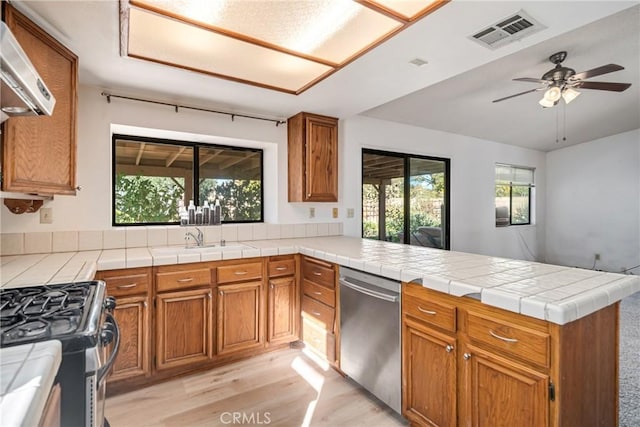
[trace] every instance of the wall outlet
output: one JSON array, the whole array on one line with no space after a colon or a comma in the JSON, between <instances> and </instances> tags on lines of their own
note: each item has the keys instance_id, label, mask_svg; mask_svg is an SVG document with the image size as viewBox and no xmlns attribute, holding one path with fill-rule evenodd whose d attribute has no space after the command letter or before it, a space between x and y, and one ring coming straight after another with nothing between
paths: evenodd
<instances>
[{"instance_id":1,"label":"wall outlet","mask_svg":"<svg viewBox=\"0 0 640 427\"><path fill-rule=\"evenodd\" d=\"M313 207L309 207L309 217L310 219L315 218L315 208Z\"/></svg>"},{"instance_id":2,"label":"wall outlet","mask_svg":"<svg viewBox=\"0 0 640 427\"><path fill-rule=\"evenodd\" d=\"M52 224L53 219L52 216L52 209L51 207L45 208L44 207L40 209L40 223L43 224Z\"/></svg>"},{"instance_id":3,"label":"wall outlet","mask_svg":"<svg viewBox=\"0 0 640 427\"><path fill-rule=\"evenodd\" d=\"M335 206L332 210L332 217L334 218L338 218L338 208L335 208Z\"/></svg>"},{"instance_id":4,"label":"wall outlet","mask_svg":"<svg viewBox=\"0 0 640 427\"><path fill-rule=\"evenodd\" d=\"M347 218L354 218L354 208L347 208Z\"/></svg>"}]
</instances>

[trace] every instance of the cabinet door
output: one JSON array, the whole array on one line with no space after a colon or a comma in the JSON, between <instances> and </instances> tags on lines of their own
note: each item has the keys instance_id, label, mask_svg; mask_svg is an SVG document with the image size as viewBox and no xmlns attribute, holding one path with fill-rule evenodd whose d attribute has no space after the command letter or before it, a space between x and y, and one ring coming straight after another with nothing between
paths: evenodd
<instances>
[{"instance_id":1,"label":"cabinet door","mask_svg":"<svg viewBox=\"0 0 640 427\"><path fill-rule=\"evenodd\" d=\"M139 375L148 376L150 372L149 353L150 349L149 336L150 320L147 295L133 297L119 298L114 313L120 332L120 346L118 355L109 381L114 381Z\"/></svg>"},{"instance_id":2,"label":"cabinet door","mask_svg":"<svg viewBox=\"0 0 640 427\"><path fill-rule=\"evenodd\" d=\"M217 354L222 355L262 347L264 342L261 319L262 313L262 281L257 281L251 282L218 286L217 313Z\"/></svg>"},{"instance_id":3,"label":"cabinet door","mask_svg":"<svg viewBox=\"0 0 640 427\"><path fill-rule=\"evenodd\" d=\"M543 427L549 425L549 404L548 395L549 377L530 368L525 367L468 344L463 350L463 355L461 359L464 385L464 391L461 395L466 401L463 409L466 413L464 418L469 422L464 425L478 426L507 427L517 426L522 427Z\"/></svg>"},{"instance_id":4,"label":"cabinet door","mask_svg":"<svg viewBox=\"0 0 640 427\"><path fill-rule=\"evenodd\" d=\"M212 296L211 288L157 294L156 298L157 304L157 336L156 369L163 369L206 361L212 357L212 339L213 317L211 300Z\"/></svg>"},{"instance_id":5,"label":"cabinet door","mask_svg":"<svg viewBox=\"0 0 640 427\"><path fill-rule=\"evenodd\" d=\"M2 190L7 191L47 194L75 194L76 180L76 151L77 57L58 42L9 5L5 9L5 21L26 53L56 100L52 117L12 117L3 124L2 140L3 144Z\"/></svg>"},{"instance_id":6,"label":"cabinet door","mask_svg":"<svg viewBox=\"0 0 640 427\"><path fill-rule=\"evenodd\" d=\"M404 360L403 377L403 413L409 420L418 425L443 427L448 426L456 426L457 418L456 392L457 388L456 379L456 340L452 337L429 329L415 322L405 319L403 323L403 354Z\"/></svg>"},{"instance_id":7,"label":"cabinet door","mask_svg":"<svg viewBox=\"0 0 640 427\"><path fill-rule=\"evenodd\" d=\"M338 141L337 130L337 120L323 117L306 116L306 143L305 162L306 168L305 201L337 202L338 165L337 148Z\"/></svg>"},{"instance_id":8,"label":"cabinet door","mask_svg":"<svg viewBox=\"0 0 640 427\"><path fill-rule=\"evenodd\" d=\"M272 279L269 282L268 297L268 340L270 344L275 344L295 341L298 337L297 307L298 295L295 277L284 277L286 278Z\"/></svg>"}]
</instances>

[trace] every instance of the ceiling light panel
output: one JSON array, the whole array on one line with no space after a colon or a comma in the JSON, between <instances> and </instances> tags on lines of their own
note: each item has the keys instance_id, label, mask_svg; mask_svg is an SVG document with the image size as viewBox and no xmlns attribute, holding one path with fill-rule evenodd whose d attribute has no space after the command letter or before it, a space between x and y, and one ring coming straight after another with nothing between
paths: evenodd
<instances>
[{"instance_id":1,"label":"ceiling light panel","mask_svg":"<svg viewBox=\"0 0 640 427\"><path fill-rule=\"evenodd\" d=\"M299 94L450 0L219 0L121 0L122 46L125 55L211 74L219 77L292 93Z\"/></svg>"},{"instance_id":2,"label":"ceiling light panel","mask_svg":"<svg viewBox=\"0 0 640 427\"><path fill-rule=\"evenodd\" d=\"M205 0L133 0L132 4L196 22L236 37L244 38L316 58L322 61L338 65L350 59L353 55L371 45L402 26L400 22L354 2L342 0L323 0L303 1L297 0L261 1Z\"/></svg>"},{"instance_id":3,"label":"ceiling light panel","mask_svg":"<svg viewBox=\"0 0 640 427\"><path fill-rule=\"evenodd\" d=\"M242 81L257 83L264 86L295 92L308 83L332 71L332 67L292 55L270 49L215 33L180 21L168 19L154 13L131 7L129 16L128 55L141 58Z\"/></svg>"},{"instance_id":4,"label":"ceiling light panel","mask_svg":"<svg viewBox=\"0 0 640 427\"><path fill-rule=\"evenodd\" d=\"M379 6L407 19L412 20L422 15L431 9L440 2L436 0L429 1L419 0L369 0L366 2Z\"/></svg>"}]
</instances>

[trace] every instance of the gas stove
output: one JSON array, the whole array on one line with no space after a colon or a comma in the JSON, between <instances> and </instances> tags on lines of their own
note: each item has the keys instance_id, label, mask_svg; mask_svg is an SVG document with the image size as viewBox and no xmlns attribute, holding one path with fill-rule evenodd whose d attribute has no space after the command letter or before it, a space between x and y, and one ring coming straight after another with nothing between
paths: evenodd
<instances>
[{"instance_id":1,"label":"gas stove","mask_svg":"<svg viewBox=\"0 0 640 427\"><path fill-rule=\"evenodd\" d=\"M99 286L99 282L91 281L66 284L50 285L3 290L0 294L0 346L4 347L58 338L63 344L63 351L96 345L97 333L102 302L104 298L104 287Z\"/></svg>"},{"instance_id":2,"label":"gas stove","mask_svg":"<svg viewBox=\"0 0 640 427\"><path fill-rule=\"evenodd\" d=\"M61 423L66 426L102 426L106 424L103 416L106 377L117 356L119 345L119 331L116 320L111 313L115 307L115 299L106 296L105 284L101 281L87 281L71 283L35 286L0 290L0 347L5 347L55 339L62 342L62 361L56 380L60 384L62 393L61 408Z\"/></svg>"}]
</instances>

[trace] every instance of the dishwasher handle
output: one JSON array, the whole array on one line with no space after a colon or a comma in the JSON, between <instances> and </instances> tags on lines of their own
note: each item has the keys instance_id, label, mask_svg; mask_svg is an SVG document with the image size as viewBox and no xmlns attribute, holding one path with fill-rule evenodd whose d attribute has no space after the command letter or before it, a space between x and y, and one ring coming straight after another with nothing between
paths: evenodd
<instances>
[{"instance_id":1,"label":"dishwasher handle","mask_svg":"<svg viewBox=\"0 0 640 427\"><path fill-rule=\"evenodd\" d=\"M349 281L345 277L341 277L339 281L341 285L345 286L363 294L379 299L395 303L399 301L399 294L391 295L376 291L367 287L362 286Z\"/></svg>"}]
</instances>

